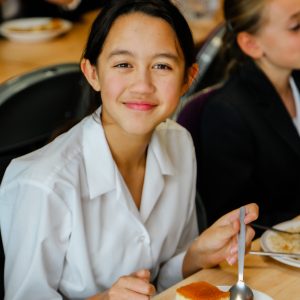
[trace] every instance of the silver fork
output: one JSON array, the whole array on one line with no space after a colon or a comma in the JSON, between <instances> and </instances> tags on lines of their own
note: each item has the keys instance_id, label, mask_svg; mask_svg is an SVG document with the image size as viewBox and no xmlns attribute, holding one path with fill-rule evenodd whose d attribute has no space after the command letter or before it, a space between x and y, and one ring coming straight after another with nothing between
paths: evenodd
<instances>
[{"instance_id":1,"label":"silver fork","mask_svg":"<svg viewBox=\"0 0 300 300\"><path fill-rule=\"evenodd\" d=\"M275 227L260 225L255 223L251 223L251 226L255 228L266 230L270 230L275 232L289 234L299 234L300 236L300 232L292 232L279 229L275 228Z\"/></svg>"}]
</instances>

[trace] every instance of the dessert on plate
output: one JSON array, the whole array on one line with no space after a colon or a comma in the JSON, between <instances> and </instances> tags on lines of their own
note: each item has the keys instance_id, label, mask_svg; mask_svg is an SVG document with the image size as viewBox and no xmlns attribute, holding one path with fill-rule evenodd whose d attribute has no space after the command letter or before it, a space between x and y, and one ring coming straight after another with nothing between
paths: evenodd
<instances>
[{"instance_id":1,"label":"dessert on plate","mask_svg":"<svg viewBox=\"0 0 300 300\"><path fill-rule=\"evenodd\" d=\"M209 283L204 281L199 281L201 282L195 282L181 287L176 290L176 300L229 300L230 298L230 294L231 293L222 291L217 287Z\"/></svg>"}]
</instances>

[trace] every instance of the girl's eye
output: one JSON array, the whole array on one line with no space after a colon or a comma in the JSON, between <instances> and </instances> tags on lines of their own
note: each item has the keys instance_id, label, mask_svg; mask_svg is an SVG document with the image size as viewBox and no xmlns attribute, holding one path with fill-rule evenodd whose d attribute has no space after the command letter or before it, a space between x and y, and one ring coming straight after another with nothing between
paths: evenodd
<instances>
[{"instance_id":1,"label":"girl's eye","mask_svg":"<svg viewBox=\"0 0 300 300\"><path fill-rule=\"evenodd\" d=\"M156 64L154 67L154 69L169 70L171 70L171 67L165 64Z\"/></svg>"},{"instance_id":2,"label":"girl's eye","mask_svg":"<svg viewBox=\"0 0 300 300\"><path fill-rule=\"evenodd\" d=\"M300 23L298 23L296 24L289 29L292 31L296 31L294 32L299 31L300 27Z\"/></svg>"},{"instance_id":3,"label":"girl's eye","mask_svg":"<svg viewBox=\"0 0 300 300\"><path fill-rule=\"evenodd\" d=\"M114 66L116 68L131 68L131 65L128 63L121 63Z\"/></svg>"}]
</instances>

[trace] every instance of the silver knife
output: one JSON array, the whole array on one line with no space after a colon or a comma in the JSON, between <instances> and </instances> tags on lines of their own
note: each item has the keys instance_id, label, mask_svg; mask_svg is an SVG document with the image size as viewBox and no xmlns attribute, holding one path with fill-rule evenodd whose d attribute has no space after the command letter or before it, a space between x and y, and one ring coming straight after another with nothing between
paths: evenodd
<instances>
[{"instance_id":1,"label":"silver knife","mask_svg":"<svg viewBox=\"0 0 300 300\"><path fill-rule=\"evenodd\" d=\"M290 258L296 258L300 259L300 254L298 253L292 253L280 252L262 251L249 251L248 253L252 255L270 256L276 256Z\"/></svg>"}]
</instances>

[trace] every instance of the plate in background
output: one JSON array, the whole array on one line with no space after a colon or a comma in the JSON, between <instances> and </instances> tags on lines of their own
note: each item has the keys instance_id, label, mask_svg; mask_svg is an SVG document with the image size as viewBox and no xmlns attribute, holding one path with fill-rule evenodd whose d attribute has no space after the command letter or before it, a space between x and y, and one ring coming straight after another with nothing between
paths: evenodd
<instances>
[{"instance_id":1,"label":"plate in background","mask_svg":"<svg viewBox=\"0 0 300 300\"><path fill-rule=\"evenodd\" d=\"M274 244L274 240L273 242L274 236L276 240L276 238L279 234L275 232L268 230L267 230L262 235L260 240L261 246L264 251L283 252L287 252L287 250L285 249L277 248ZM300 232L300 220L291 220L279 224L273 227L280 229L289 231L292 228L299 229ZM285 264L296 267L300 268L300 260L295 258L290 258L274 256L270 256L274 259ZM298 241L299 238L299 246L300 244L300 235L293 235L293 237Z\"/></svg>"},{"instance_id":2,"label":"plate in background","mask_svg":"<svg viewBox=\"0 0 300 300\"><path fill-rule=\"evenodd\" d=\"M9 40L23 42L37 42L52 39L56 37L69 31L72 27L72 23L69 21L63 19L43 17L44 18L27 18L11 20L6 22L3 22L0 27L0 33Z\"/></svg>"}]
</instances>

